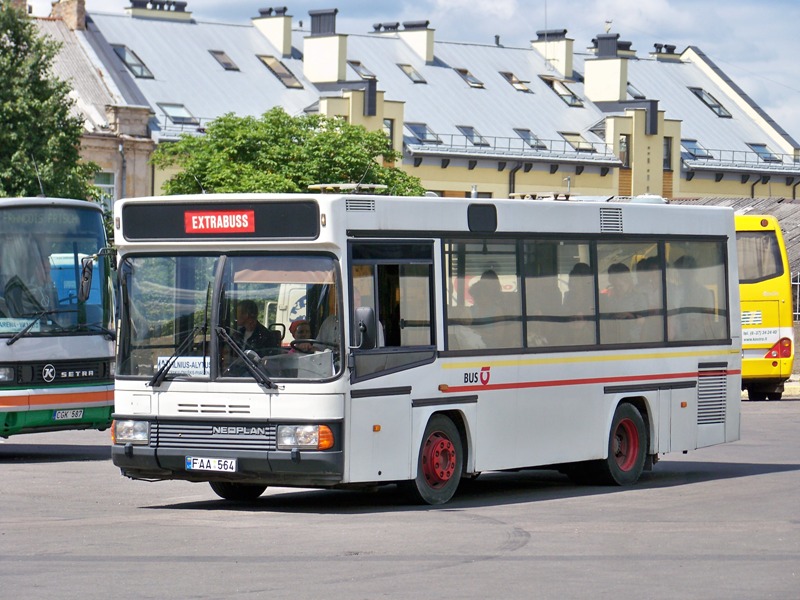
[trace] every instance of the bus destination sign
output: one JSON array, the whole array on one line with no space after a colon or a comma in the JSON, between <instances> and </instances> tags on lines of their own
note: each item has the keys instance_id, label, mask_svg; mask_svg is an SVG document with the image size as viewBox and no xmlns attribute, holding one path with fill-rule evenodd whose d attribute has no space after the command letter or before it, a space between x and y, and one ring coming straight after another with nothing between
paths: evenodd
<instances>
[{"instance_id":1,"label":"bus destination sign","mask_svg":"<svg viewBox=\"0 0 800 600\"><path fill-rule=\"evenodd\" d=\"M184 217L186 234L198 234L202 235L226 233L255 233L255 215L253 210L240 210L236 211L185 211Z\"/></svg>"},{"instance_id":2,"label":"bus destination sign","mask_svg":"<svg viewBox=\"0 0 800 600\"><path fill-rule=\"evenodd\" d=\"M235 239L264 240L295 239L312 240L318 238L320 225L319 205L312 199L289 200L279 199L244 202L177 202L173 201L157 202L131 202L122 208L122 233L127 240L210 240Z\"/></svg>"}]
</instances>

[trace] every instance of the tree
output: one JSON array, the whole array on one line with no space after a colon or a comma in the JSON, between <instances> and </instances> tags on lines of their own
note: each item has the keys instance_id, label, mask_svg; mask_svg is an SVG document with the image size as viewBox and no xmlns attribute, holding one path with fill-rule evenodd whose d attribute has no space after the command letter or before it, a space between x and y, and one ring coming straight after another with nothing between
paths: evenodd
<instances>
[{"instance_id":1,"label":"tree","mask_svg":"<svg viewBox=\"0 0 800 600\"><path fill-rule=\"evenodd\" d=\"M310 185L320 183L347 183L386 184L389 193L397 195L419 195L425 193L420 181L397 168L379 164L378 159L387 162L400 160L399 154L393 151L390 141L382 131L367 131L364 127L351 124L342 119L318 115L290 116L281 108L273 108L259 118L227 114L211 122L202 136L183 134L177 142L161 144L155 151L152 161L159 168L178 167L182 170L166 182L164 187L167 194L213 192L306 192Z\"/></svg>"},{"instance_id":2,"label":"tree","mask_svg":"<svg viewBox=\"0 0 800 600\"><path fill-rule=\"evenodd\" d=\"M98 197L98 191L92 183L99 167L93 163L82 162L80 156L80 141L83 130L83 119L70 114L73 103L69 96L70 85L52 75L52 65L61 45L49 38L41 37L34 23L10 3L5 1L0 7L0 130L0 197L44 195L87 199Z\"/></svg>"}]
</instances>

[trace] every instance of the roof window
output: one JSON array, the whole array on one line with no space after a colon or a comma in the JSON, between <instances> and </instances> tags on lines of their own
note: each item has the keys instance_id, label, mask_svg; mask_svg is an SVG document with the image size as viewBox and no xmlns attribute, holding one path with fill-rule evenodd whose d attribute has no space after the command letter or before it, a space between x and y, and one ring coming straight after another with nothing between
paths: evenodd
<instances>
[{"instance_id":1,"label":"roof window","mask_svg":"<svg viewBox=\"0 0 800 600\"><path fill-rule=\"evenodd\" d=\"M579 133L569 133L559 132L566 142L575 150L579 152L595 152L596 150L593 144L587 140Z\"/></svg>"},{"instance_id":2,"label":"roof window","mask_svg":"<svg viewBox=\"0 0 800 600\"><path fill-rule=\"evenodd\" d=\"M466 69L460 68L453 68L471 87L476 88L485 88L484 84Z\"/></svg>"},{"instance_id":3,"label":"roof window","mask_svg":"<svg viewBox=\"0 0 800 600\"><path fill-rule=\"evenodd\" d=\"M415 68L410 65L406 64L398 64L398 67L415 83L426 84L427 82L424 78Z\"/></svg>"},{"instance_id":4,"label":"roof window","mask_svg":"<svg viewBox=\"0 0 800 600\"><path fill-rule=\"evenodd\" d=\"M457 128L467 139L471 143L475 146L490 146L489 142L479 133L477 131L474 127L470 126L457 126Z\"/></svg>"},{"instance_id":5,"label":"roof window","mask_svg":"<svg viewBox=\"0 0 800 600\"><path fill-rule=\"evenodd\" d=\"M178 125L199 125L199 120L193 116L183 104L158 103L158 105L173 124Z\"/></svg>"},{"instance_id":6,"label":"roof window","mask_svg":"<svg viewBox=\"0 0 800 600\"><path fill-rule=\"evenodd\" d=\"M691 91L707 105L714 113L723 118L731 118L731 114L712 94L701 88L696 88L690 87L689 90Z\"/></svg>"},{"instance_id":7,"label":"roof window","mask_svg":"<svg viewBox=\"0 0 800 600\"><path fill-rule=\"evenodd\" d=\"M712 159L715 157L696 140L692 139L681 139L681 145L683 149L687 154L689 158L700 159Z\"/></svg>"},{"instance_id":8,"label":"roof window","mask_svg":"<svg viewBox=\"0 0 800 600\"><path fill-rule=\"evenodd\" d=\"M258 55L258 59L288 88L297 89L303 89L303 85L284 64L273 56L265 55Z\"/></svg>"},{"instance_id":9,"label":"roof window","mask_svg":"<svg viewBox=\"0 0 800 600\"><path fill-rule=\"evenodd\" d=\"M519 91L527 93L532 93L532 91L527 87L526 83L517 78L513 73L509 72L502 72L501 70L500 75L504 77L509 84Z\"/></svg>"},{"instance_id":10,"label":"roof window","mask_svg":"<svg viewBox=\"0 0 800 600\"><path fill-rule=\"evenodd\" d=\"M209 52L225 70L230 71L239 71L238 66L234 62L224 51L218 50L209 50Z\"/></svg>"},{"instance_id":11,"label":"roof window","mask_svg":"<svg viewBox=\"0 0 800 600\"><path fill-rule=\"evenodd\" d=\"M574 107L583 107L583 103L581 99L570 90L563 81L550 77L540 76L543 81L568 105Z\"/></svg>"},{"instance_id":12,"label":"roof window","mask_svg":"<svg viewBox=\"0 0 800 600\"><path fill-rule=\"evenodd\" d=\"M359 61L350 60L346 63L363 79L368 80L372 80L376 79L376 75L367 68Z\"/></svg>"},{"instance_id":13,"label":"roof window","mask_svg":"<svg viewBox=\"0 0 800 600\"><path fill-rule=\"evenodd\" d=\"M547 148L546 144L537 137L531 130L515 128L514 131L530 148L537 150L546 150Z\"/></svg>"},{"instance_id":14,"label":"roof window","mask_svg":"<svg viewBox=\"0 0 800 600\"><path fill-rule=\"evenodd\" d=\"M406 123L405 128L412 136L416 138L419 143L426 144L439 144L442 142L439 138L427 124L423 123Z\"/></svg>"},{"instance_id":15,"label":"roof window","mask_svg":"<svg viewBox=\"0 0 800 600\"><path fill-rule=\"evenodd\" d=\"M119 57L135 77L140 78L154 78L152 73L138 56L130 49L123 45L112 45L113 50Z\"/></svg>"},{"instance_id":16,"label":"roof window","mask_svg":"<svg viewBox=\"0 0 800 600\"><path fill-rule=\"evenodd\" d=\"M767 162L776 162L780 163L784 161L777 155L771 151L767 145L762 143L746 143L759 157L762 161Z\"/></svg>"}]
</instances>

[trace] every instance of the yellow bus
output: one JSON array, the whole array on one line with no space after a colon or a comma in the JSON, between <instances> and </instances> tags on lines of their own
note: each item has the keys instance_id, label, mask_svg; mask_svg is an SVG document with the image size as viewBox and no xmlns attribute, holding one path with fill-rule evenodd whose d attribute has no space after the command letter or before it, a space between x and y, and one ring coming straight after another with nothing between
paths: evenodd
<instances>
[{"instance_id":1,"label":"yellow bus","mask_svg":"<svg viewBox=\"0 0 800 600\"><path fill-rule=\"evenodd\" d=\"M749 400L780 400L784 389L784 383L791 375L794 356L793 315L790 271L786 251L778 221L773 215L737 215L735 218L739 264L738 269L740 286L743 360L742 369L742 389L747 390Z\"/></svg>"}]
</instances>

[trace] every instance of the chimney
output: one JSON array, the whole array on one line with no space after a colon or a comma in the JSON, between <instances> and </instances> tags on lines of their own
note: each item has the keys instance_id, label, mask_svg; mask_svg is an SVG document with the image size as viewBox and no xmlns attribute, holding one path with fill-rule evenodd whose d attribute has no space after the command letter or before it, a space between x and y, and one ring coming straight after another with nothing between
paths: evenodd
<instances>
[{"instance_id":1,"label":"chimney","mask_svg":"<svg viewBox=\"0 0 800 600\"><path fill-rule=\"evenodd\" d=\"M335 34L335 19L339 9L326 9L309 11L311 18L311 33L304 41L304 56L303 65L305 77L313 83L318 83L344 81L346 77L347 36Z\"/></svg>"},{"instance_id":2,"label":"chimney","mask_svg":"<svg viewBox=\"0 0 800 600\"><path fill-rule=\"evenodd\" d=\"M596 39L596 52L595 58L586 60L584 64L584 88L587 98L594 102L615 102L627 100L628 57L624 54L630 54L630 44L624 47L624 51L620 53L618 43L619 34L599 34Z\"/></svg>"},{"instance_id":3,"label":"chimney","mask_svg":"<svg viewBox=\"0 0 800 600\"><path fill-rule=\"evenodd\" d=\"M395 30L401 39L419 56L428 64L432 63L434 59L434 36L435 30L428 28L429 21L412 21L404 22L402 31Z\"/></svg>"},{"instance_id":4,"label":"chimney","mask_svg":"<svg viewBox=\"0 0 800 600\"><path fill-rule=\"evenodd\" d=\"M125 8L125 12L130 16L137 18L146 18L179 21L192 21L191 12L186 10L188 3L187 1L164 0L130 0L130 6Z\"/></svg>"},{"instance_id":5,"label":"chimney","mask_svg":"<svg viewBox=\"0 0 800 600\"><path fill-rule=\"evenodd\" d=\"M573 74L573 50L574 40L567 37L567 29L561 29L559 30L540 30L536 32L537 36L536 40L531 41L531 46L543 56L549 67L556 69L566 79L572 78Z\"/></svg>"},{"instance_id":6,"label":"chimney","mask_svg":"<svg viewBox=\"0 0 800 600\"><path fill-rule=\"evenodd\" d=\"M676 53L676 46L671 44L654 43L654 51L649 54L658 61L669 62L680 62L681 58L681 55Z\"/></svg>"},{"instance_id":7,"label":"chimney","mask_svg":"<svg viewBox=\"0 0 800 600\"><path fill-rule=\"evenodd\" d=\"M292 40L291 31L292 17L286 14L288 7L279 7L273 8L269 8L259 9L260 16L253 19L253 23L257 30L285 57L290 56L292 51Z\"/></svg>"},{"instance_id":8,"label":"chimney","mask_svg":"<svg viewBox=\"0 0 800 600\"><path fill-rule=\"evenodd\" d=\"M86 30L85 19L85 0L59 0L52 4L50 16L54 18L60 18L67 26L71 30Z\"/></svg>"}]
</instances>

